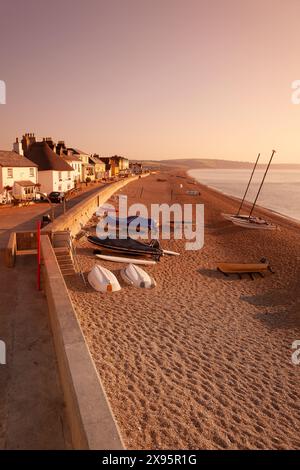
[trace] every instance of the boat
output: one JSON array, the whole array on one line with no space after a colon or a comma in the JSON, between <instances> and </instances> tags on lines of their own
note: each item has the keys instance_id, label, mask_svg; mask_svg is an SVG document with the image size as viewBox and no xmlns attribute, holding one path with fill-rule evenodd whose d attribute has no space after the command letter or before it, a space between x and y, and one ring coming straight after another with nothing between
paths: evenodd
<instances>
[{"instance_id":1,"label":"boat","mask_svg":"<svg viewBox=\"0 0 300 470\"><path fill-rule=\"evenodd\" d=\"M102 240L96 236L88 236L87 238L89 242L105 250L110 251L117 253L121 253L129 255L141 256L141 255L154 257L153 258L158 261L163 254L163 250L161 249L160 244L158 240L153 240L148 244L141 241L130 238L122 239L114 239L106 238Z\"/></svg>"},{"instance_id":2,"label":"boat","mask_svg":"<svg viewBox=\"0 0 300 470\"><path fill-rule=\"evenodd\" d=\"M223 214L221 214L224 219L230 221L237 219L242 219L242 220L250 218L249 217L249 215L243 214L243 215L222 213Z\"/></svg>"},{"instance_id":3,"label":"boat","mask_svg":"<svg viewBox=\"0 0 300 470\"><path fill-rule=\"evenodd\" d=\"M157 261L151 260L142 259L124 257L120 256L108 255L104 255L100 253L96 253L96 257L101 258L99 259L105 260L110 262L127 263L133 263L139 265L155 265Z\"/></svg>"},{"instance_id":4,"label":"boat","mask_svg":"<svg viewBox=\"0 0 300 470\"><path fill-rule=\"evenodd\" d=\"M150 230L156 232L159 225L157 221L151 218L145 218L137 215L131 216L124 218L117 217L113 215L108 215L105 217L105 221L108 231L110 227L115 228L119 230L131 228L135 231L148 231Z\"/></svg>"},{"instance_id":5,"label":"boat","mask_svg":"<svg viewBox=\"0 0 300 470\"><path fill-rule=\"evenodd\" d=\"M235 214L222 214L222 217L226 220L232 221L236 219L240 219L249 218L249 216L245 215L240 215L240 213L247 195L249 189L253 178L254 173L260 158L260 152L257 157L256 161L251 173L250 178L247 185L244 195L241 202L237 213Z\"/></svg>"},{"instance_id":6,"label":"boat","mask_svg":"<svg viewBox=\"0 0 300 470\"><path fill-rule=\"evenodd\" d=\"M132 285L136 287L145 288L152 288L156 286L156 282L151 278L149 274L139 267L134 265L135 264L130 263L129 265L120 271L121 276L124 281L128 284Z\"/></svg>"},{"instance_id":7,"label":"boat","mask_svg":"<svg viewBox=\"0 0 300 470\"><path fill-rule=\"evenodd\" d=\"M259 263L219 263L217 266L218 271L222 272L223 274L227 276L231 274L238 274L241 279L243 274L248 274L254 280L254 274L258 274L262 277L264 277L264 274L269 271L269 272L274 273L273 269L271 267L269 262L266 258L262 258Z\"/></svg>"},{"instance_id":8,"label":"boat","mask_svg":"<svg viewBox=\"0 0 300 470\"><path fill-rule=\"evenodd\" d=\"M266 221L266 220L259 217L250 217L250 219L249 216L245 219L241 219L235 218L237 219L232 219L232 221L234 225L246 228L252 229L269 230L273 230L278 229L276 225Z\"/></svg>"},{"instance_id":9,"label":"boat","mask_svg":"<svg viewBox=\"0 0 300 470\"><path fill-rule=\"evenodd\" d=\"M269 161L260 185L254 201L250 212L248 216L240 215L240 211L241 209L247 193L256 167L260 156L259 153L249 181L242 201L240 205L238 213L235 215L230 216L229 214L225 214L225 218L230 221L235 225L245 228L253 229L268 230L273 230L277 228L276 225L273 224L260 217L252 216L255 207L266 177L270 167L271 163L276 152L277 151L273 150Z\"/></svg>"},{"instance_id":10,"label":"boat","mask_svg":"<svg viewBox=\"0 0 300 470\"><path fill-rule=\"evenodd\" d=\"M250 216L245 214L243 215L224 214L223 212L222 216L224 219L232 222L236 224L236 225L240 225L239 222L249 222L249 219L254 225L254 223L261 224L268 224L263 218L253 216L249 217ZM271 224L269 224L269 225L273 225Z\"/></svg>"},{"instance_id":11,"label":"boat","mask_svg":"<svg viewBox=\"0 0 300 470\"><path fill-rule=\"evenodd\" d=\"M195 190L187 190L186 193L188 195L196 196L200 195L200 192Z\"/></svg>"},{"instance_id":12,"label":"boat","mask_svg":"<svg viewBox=\"0 0 300 470\"><path fill-rule=\"evenodd\" d=\"M104 293L109 292L120 291L121 287L116 277L112 272L105 268L99 265L95 265L88 275L88 280L90 284L96 291Z\"/></svg>"}]
</instances>

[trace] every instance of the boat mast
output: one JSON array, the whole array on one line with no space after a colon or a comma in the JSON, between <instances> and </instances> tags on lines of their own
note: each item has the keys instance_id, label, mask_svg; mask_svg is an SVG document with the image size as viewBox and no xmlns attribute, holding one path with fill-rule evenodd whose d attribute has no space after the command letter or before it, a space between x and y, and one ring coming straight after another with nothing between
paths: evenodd
<instances>
[{"instance_id":1,"label":"boat mast","mask_svg":"<svg viewBox=\"0 0 300 470\"><path fill-rule=\"evenodd\" d=\"M261 190L265 180L267 174L269 169L274 155L276 151L274 150L273 149L271 157L268 164L265 172L260 186L254 202L249 215L249 221L250 219L252 214L259 196Z\"/></svg>"},{"instance_id":2,"label":"boat mast","mask_svg":"<svg viewBox=\"0 0 300 470\"><path fill-rule=\"evenodd\" d=\"M254 173L260 157L260 152L257 157L257 159L252 171L247 187L240 205L238 211L236 215L237 216L239 215L244 202L250 186Z\"/></svg>"}]
</instances>

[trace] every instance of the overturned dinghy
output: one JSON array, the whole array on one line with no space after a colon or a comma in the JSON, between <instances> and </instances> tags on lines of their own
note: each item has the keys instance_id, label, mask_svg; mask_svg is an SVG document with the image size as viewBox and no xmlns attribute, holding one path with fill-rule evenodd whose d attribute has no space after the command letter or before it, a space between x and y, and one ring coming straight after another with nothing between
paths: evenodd
<instances>
[{"instance_id":1,"label":"overturned dinghy","mask_svg":"<svg viewBox=\"0 0 300 470\"><path fill-rule=\"evenodd\" d=\"M95 290L103 293L116 291L121 290L120 284L115 276L112 272L105 268L99 265L95 265L91 271L88 276L88 280L90 284Z\"/></svg>"},{"instance_id":2,"label":"overturned dinghy","mask_svg":"<svg viewBox=\"0 0 300 470\"><path fill-rule=\"evenodd\" d=\"M131 263L125 268L120 271L121 276L124 281L128 284L132 285L136 287L145 288L152 288L156 286L156 282L151 278L149 274L139 267Z\"/></svg>"}]
</instances>

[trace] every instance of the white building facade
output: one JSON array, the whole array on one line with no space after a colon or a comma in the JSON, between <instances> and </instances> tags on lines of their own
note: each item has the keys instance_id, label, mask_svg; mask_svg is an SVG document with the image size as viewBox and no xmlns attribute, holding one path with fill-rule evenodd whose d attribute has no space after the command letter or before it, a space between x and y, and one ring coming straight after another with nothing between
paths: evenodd
<instances>
[{"instance_id":1,"label":"white building facade","mask_svg":"<svg viewBox=\"0 0 300 470\"><path fill-rule=\"evenodd\" d=\"M37 184L38 180L37 177L38 173L37 169L37 165L32 162L23 156L14 151L0 151L0 191L7 187L12 188L15 182L20 181L30 181L34 184Z\"/></svg>"},{"instance_id":2,"label":"white building facade","mask_svg":"<svg viewBox=\"0 0 300 470\"><path fill-rule=\"evenodd\" d=\"M74 180L72 175L73 171L65 171L47 170L39 171L38 176L38 182L41 186L41 191L48 194L54 191L64 192L68 191L74 187Z\"/></svg>"}]
</instances>

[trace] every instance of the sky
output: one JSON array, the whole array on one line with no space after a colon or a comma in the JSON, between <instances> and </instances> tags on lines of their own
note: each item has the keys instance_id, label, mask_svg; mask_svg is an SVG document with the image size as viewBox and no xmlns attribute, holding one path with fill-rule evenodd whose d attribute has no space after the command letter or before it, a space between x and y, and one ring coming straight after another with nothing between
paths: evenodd
<instances>
[{"instance_id":1,"label":"sky","mask_svg":"<svg viewBox=\"0 0 300 470\"><path fill-rule=\"evenodd\" d=\"M300 27L300 0L47 0L0 0L0 79L6 82L6 105L0 105L0 149L10 149L15 137L33 131L39 138L50 136L55 140L65 140L67 145L104 156L118 154L137 159L199 158L217 158L247 161L254 161L259 151L267 161L274 147L277 163L300 163L300 105L292 104L292 82L300 78Z\"/></svg>"}]
</instances>

